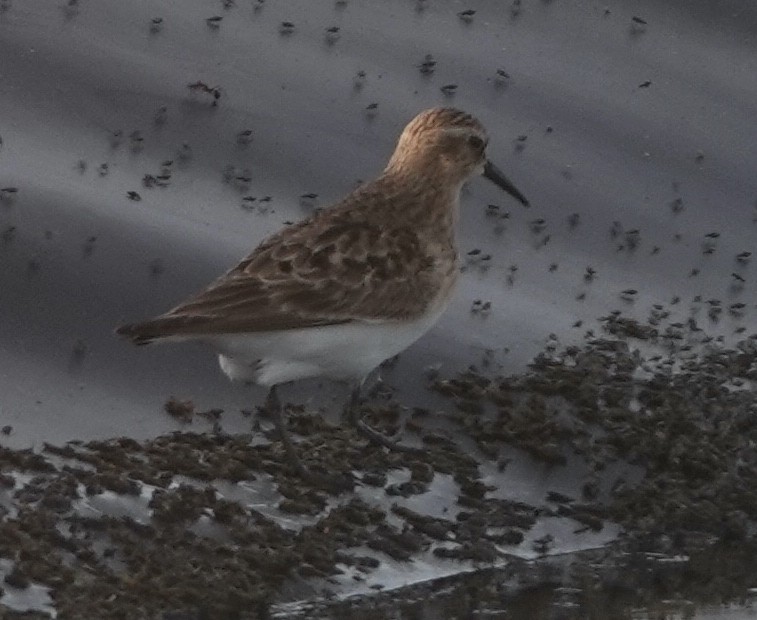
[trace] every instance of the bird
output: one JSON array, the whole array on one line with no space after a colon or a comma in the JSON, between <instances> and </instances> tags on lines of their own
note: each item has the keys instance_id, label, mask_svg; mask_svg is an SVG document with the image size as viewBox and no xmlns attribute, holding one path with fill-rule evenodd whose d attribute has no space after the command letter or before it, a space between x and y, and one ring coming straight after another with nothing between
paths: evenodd
<instances>
[{"instance_id":1,"label":"bird","mask_svg":"<svg viewBox=\"0 0 757 620\"><path fill-rule=\"evenodd\" d=\"M377 366L407 348L433 326L448 306L460 274L456 236L461 187L473 176L482 175L527 207L530 202L487 157L488 136L482 124L470 114L448 106L423 110L404 127L386 167L377 178L358 187L339 202L277 232L261 242L248 256L197 294L155 318L118 327L116 333L139 345L163 342L202 341L217 352L221 369L232 380L268 387L264 408L272 419L291 466L306 481L314 477L301 461L284 425L277 386L307 378L322 377L349 383L352 388L346 411L348 421L372 442L397 450L401 444L365 423L359 415L362 383Z\"/></svg>"}]
</instances>

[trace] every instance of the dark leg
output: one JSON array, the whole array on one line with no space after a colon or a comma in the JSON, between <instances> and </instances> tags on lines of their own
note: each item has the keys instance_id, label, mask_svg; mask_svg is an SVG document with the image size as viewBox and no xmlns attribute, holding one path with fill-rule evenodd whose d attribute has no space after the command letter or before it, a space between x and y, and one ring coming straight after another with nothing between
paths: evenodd
<instances>
[{"instance_id":1,"label":"dark leg","mask_svg":"<svg viewBox=\"0 0 757 620\"><path fill-rule=\"evenodd\" d=\"M300 460L289 435L282 417L282 409L275 384L269 391L265 403L265 409L273 421L280 440L284 448L289 462L295 470L301 477L305 478L309 472L307 470Z\"/></svg>"},{"instance_id":2,"label":"dark leg","mask_svg":"<svg viewBox=\"0 0 757 620\"><path fill-rule=\"evenodd\" d=\"M285 450L288 462L292 466L299 477L306 482L313 485L327 488L336 491L351 490L353 486L352 476L333 476L321 475L306 468L299 457L289 434L282 416L282 407L277 393L276 386L271 386L265 402L265 408L274 423L279 438Z\"/></svg>"},{"instance_id":3,"label":"dark leg","mask_svg":"<svg viewBox=\"0 0 757 620\"><path fill-rule=\"evenodd\" d=\"M413 453L422 452L419 449L412 447L399 444L397 438L388 436L375 429L366 423L362 418L360 410L361 396L360 398L361 384L357 384L351 393L346 412L349 423L355 427L357 431L365 437L372 443L382 446L394 451Z\"/></svg>"}]
</instances>

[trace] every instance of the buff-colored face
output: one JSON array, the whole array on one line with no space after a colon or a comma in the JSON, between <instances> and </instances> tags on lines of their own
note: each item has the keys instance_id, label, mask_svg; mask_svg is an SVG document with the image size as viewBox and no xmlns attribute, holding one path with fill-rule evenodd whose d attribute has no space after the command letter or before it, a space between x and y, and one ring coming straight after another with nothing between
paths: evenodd
<instances>
[{"instance_id":1,"label":"buff-colored face","mask_svg":"<svg viewBox=\"0 0 757 620\"><path fill-rule=\"evenodd\" d=\"M434 108L421 113L408 124L401 135L394 153L389 163L388 169L409 170L417 174L428 176L441 176L455 183L462 183L472 176L481 174L512 195L527 207L528 202L509 180L487 159L486 150L489 141L485 130L479 121L467 113L451 108Z\"/></svg>"},{"instance_id":2,"label":"buff-colored face","mask_svg":"<svg viewBox=\"0 0 757 620\"><path fill-rule=\"evenodd\" d=\"M488 141L487 135L475 127L453 127L441 129L439 133L439 152L442 163L447 169L448 174L462 177L464 179L477 174L482 174L487 160L485 152Z\"/></svg>"}]
</instances>

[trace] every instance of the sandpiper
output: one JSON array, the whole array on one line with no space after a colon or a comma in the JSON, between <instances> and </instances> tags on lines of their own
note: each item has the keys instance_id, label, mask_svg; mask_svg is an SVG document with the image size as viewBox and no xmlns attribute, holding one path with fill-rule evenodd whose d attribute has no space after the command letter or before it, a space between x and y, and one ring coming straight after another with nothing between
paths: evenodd
<instances>
[{"instance_id":1,"label":"sandpiper","mask_svg":"<svg viewBox=\"0 0 757 620\"><path fill-rule=\"evenodd\" d=\"M300 460L283 424L276 386L301 379L320 376L351 382L354 387L347 411L351 422L372 441L396 448L397 444L359 419L360 388L366 376L383 361L397 354L421 337L439 318L450 301L459 273L455 233L461 186L472 176L480 173L528 207L528 201L486 157L487 135L482 125L471 115L453 108L435 108L421 112L405 128L383 173L376 179L357 188L342 201L270 236L242 261L203 290L166 313L141 323L124 325L116 331L138 344L195 340L205 342L218 352L221 369L231 379L269 387L265 405L275 424L289 459L301 477L312 478Z\"/></svg>"}]
</instances>

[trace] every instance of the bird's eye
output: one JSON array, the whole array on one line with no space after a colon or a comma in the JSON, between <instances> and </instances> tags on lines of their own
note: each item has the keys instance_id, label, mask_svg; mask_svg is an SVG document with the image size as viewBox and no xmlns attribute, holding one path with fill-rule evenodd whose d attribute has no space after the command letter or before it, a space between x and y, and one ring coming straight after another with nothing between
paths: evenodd
<instances>
[{"instance_id":1,"label":"bird's eye","mask_svg":"<svg viewBox=\"0 0 757 620\"><path fill-rule=\"evenodd\" d=\"M477 150L483 150L485 143L480 137L473 135L468 138L468 142L471 147Z\"/></svg>"}]
</instances>

